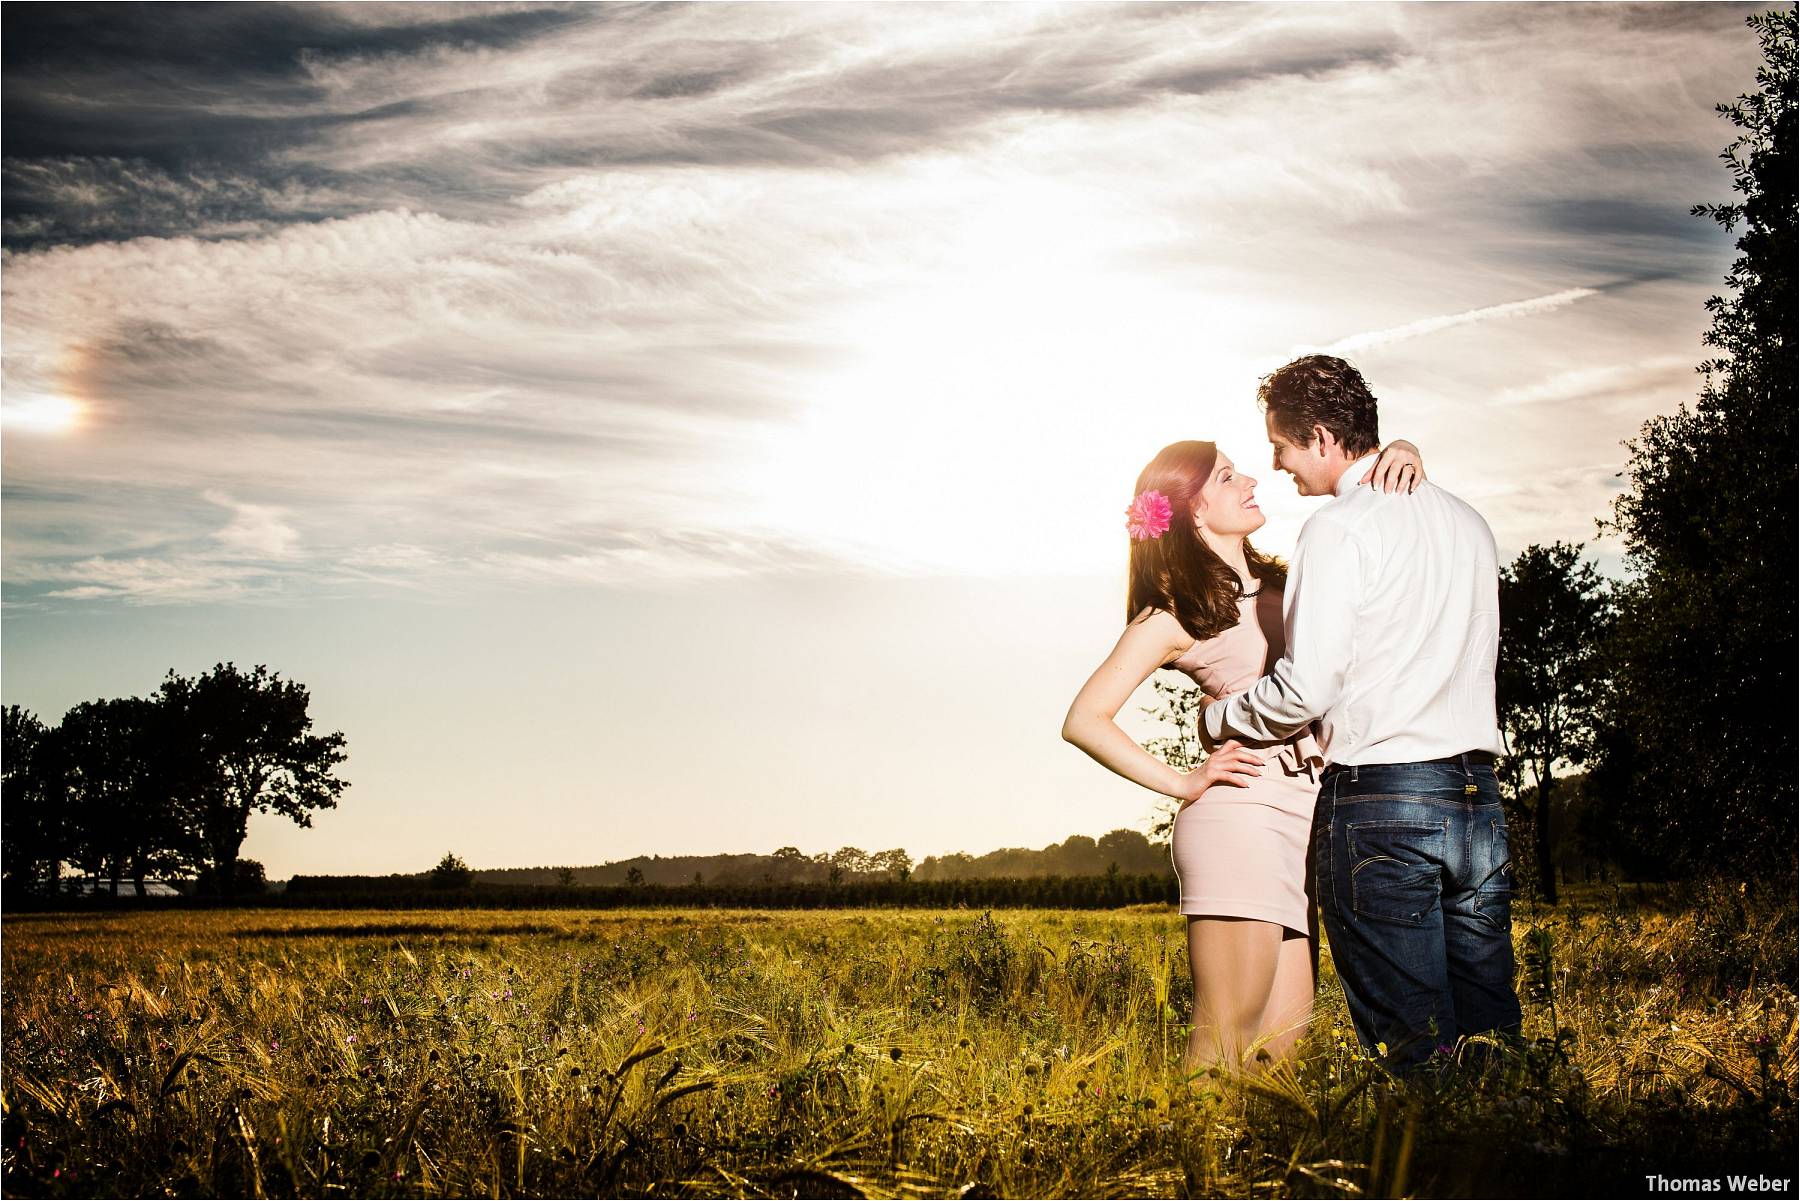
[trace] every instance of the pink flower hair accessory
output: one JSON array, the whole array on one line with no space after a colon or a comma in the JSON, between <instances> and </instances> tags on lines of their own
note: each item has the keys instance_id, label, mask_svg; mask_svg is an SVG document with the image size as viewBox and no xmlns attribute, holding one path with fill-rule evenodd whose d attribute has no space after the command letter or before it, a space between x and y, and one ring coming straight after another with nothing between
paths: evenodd
<instances>
[{"instance_id":1,"label":"pink flower hair accessory","mask_svg":"<svg viewBox=\"0 0 1800 1201\"><path fill-rule=\"evenodd\" d=\"M1126 511L1128 532L1134 541L1156 540L1170 528L1172 517L1172 506L1167 497L1159 491L1152 489L1139 494Z\"/></svg>"}]
</instances>

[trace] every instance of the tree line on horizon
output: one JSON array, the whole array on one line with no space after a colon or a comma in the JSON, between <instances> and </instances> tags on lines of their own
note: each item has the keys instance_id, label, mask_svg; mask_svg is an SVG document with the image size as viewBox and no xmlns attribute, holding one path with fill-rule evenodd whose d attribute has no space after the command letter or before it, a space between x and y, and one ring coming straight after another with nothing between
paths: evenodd
<instances>
[{"instance_id":1,"label":"tree line on horizon","mask_svg":"<svg viewBox=\"0 0 1800 1201\"><path fill-rule=\"evenodd\" d=\"M549 866L471 869L461 856L449 852L429 871L378 876L308 874L295 877L288 885L294 891L350 891L370 887L401 891L419 888L456 889L474 886L583 888L628 886L733 888L800 885L832 889L885 882L922 884L947 881L1173 875L1167 842L1155 842L1136 830L1116 829L1097 839L1081 834L1041 849L1003 848L978 856L963 852L927 857L915 864L910 854L901 848L871 853L850 846L809 856L790 846L769 854L733 853L710 855L642 856L585 866Z\"/></svg>"},{"instance_id":2,"label":"tree line on horizon","mask_svg":"<svg viewBox=\"0 0 1800 1201\"><path fill-rule=\"evenodd\" d=\"M436 873L388 876L294 877L285 890L239 898L232 903L274 907L407 909L682 908L777 909L950 908L1110 908L1140 904L1172 905L1179 897L1173 874L1108 872L1096 875L927 880L872 876L831 886L810 882L772 882L582 885L475 882L467 877L454 884L443 883ZM211 903L199 899L169 901L175 905Z\"/></svg>"}]
</instances>

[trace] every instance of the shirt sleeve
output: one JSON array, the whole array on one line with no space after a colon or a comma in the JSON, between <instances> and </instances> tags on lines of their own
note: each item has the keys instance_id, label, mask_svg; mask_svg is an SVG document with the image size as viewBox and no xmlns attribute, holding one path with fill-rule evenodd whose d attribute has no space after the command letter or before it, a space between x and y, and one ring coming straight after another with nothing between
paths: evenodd
<instances>
[{"instance_id":1,"label":"shirt sleeve","mask_svg":"<svg viewBox=\"0 0 1800 1201\"><path fill-rule=\"evenodd\" d=\"M1261 742L1282 741L1326 713L1341 696L1354 653L1353 638L1355 619L1364 595L1365 552L1358 537L1338 521L1320 521L1317 515L1303 527L1292 560L1284 598L1285 653L1266 676L1230 700L1208 706L1203 713L1203 733L1210 748L1230 738Z\"/></svg>"}]
</instances>

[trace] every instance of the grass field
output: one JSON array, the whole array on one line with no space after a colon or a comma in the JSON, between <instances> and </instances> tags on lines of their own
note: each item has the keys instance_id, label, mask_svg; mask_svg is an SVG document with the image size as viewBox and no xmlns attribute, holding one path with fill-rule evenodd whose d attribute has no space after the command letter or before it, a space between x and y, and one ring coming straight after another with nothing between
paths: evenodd
<instances>
[{"instance_id":1,"label":"grass field","mask_svg":"<svg viewBox=\"0 0 1800 1201\"><path fill-rule=\"evenodd\" d=\"M1793 901L1762 909L1731 887L1681 897L1592 890L1552 912L1520 906L1516 922L1530 1045L1482 1074L1449 1068L1402 1087L1357 1055L1329 969L1300 1063L1247 1082L1179 1071L1190 990L1179 918L1167 911L543 912L216 911L8 917L4 932L4 1186L7 1196L608 1196L1641 1195L1643 1175L1749 1153L1793 1165L1796 1080Z\"/></svg>"}]
</instances>

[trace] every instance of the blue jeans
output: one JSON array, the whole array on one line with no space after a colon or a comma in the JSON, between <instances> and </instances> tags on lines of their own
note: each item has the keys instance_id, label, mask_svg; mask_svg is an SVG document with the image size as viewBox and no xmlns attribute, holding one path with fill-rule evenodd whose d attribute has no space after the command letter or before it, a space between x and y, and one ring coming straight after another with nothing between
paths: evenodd
<instances>
[{"instance_id":1,"label":"blue jeans","mask_svg":"<svg viewBox=\"0 0 1800 1201\"><path fill-rule=\"evenodd\" d=\"M1518 1034L1522 1014L1513 984L1515 967L1510 912L1512 885L1507 828L1492 767L1465 756L1457 762L1334 766L1324 773L1313 832L1317 893L1324 927L1355 1029L1362 1046L1395 1071L1405 1071L1462 1036L1489 1031Z\"/></svg>"}]
</instances>

